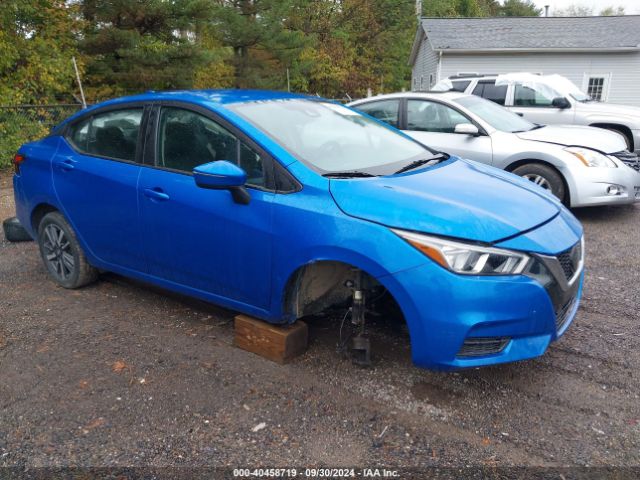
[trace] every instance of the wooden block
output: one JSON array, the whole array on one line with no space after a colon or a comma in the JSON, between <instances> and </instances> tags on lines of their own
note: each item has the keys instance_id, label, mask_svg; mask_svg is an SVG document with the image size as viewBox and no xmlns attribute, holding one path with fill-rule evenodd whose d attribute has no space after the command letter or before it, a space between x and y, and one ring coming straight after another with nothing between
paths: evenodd
<instances>
[{"instance_id":1,"label":"wooden block","mask_svg":"<svg viewBox=\"0 0 640 480\"><path fill-rule=\"evenodd\" d=\"M263 357L281 364L286 363L306 350L308 339L308 327L304 322L298 321L290 325L274 325L267 322L244 315L237 315L235 319L235 335L234 344L240 348L257 354Z\"/></svg>"}]
</instances>

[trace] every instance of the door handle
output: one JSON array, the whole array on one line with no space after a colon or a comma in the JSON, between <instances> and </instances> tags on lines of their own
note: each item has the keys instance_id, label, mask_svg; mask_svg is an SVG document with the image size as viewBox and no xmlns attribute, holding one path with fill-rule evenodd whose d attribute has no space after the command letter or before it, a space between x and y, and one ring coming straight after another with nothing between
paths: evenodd
<instances>
[{"instance_id":1,"label":"door handle","mask_svg":"<svg viewBox=\"0 0 640 480\"><path fill-rule=\"evenodd\" d=\"M161 188L155 187L157 188L148 188L144 189L144 195L152 200L165 201L170 199L169 195L163 192Z\"/></svg>"},{"instance_id":2,"label":"door handle","mask_svg":"<svg viewBox=\"0 0 640 480\"><path fill-rule=\"evenodd\" d=\"M60 169L64 171L69 171L74 169L75 168L74 163L75 165L76 161L69 158L66 159L58 162L57 164Z\"/></svg>"}]
</instances>

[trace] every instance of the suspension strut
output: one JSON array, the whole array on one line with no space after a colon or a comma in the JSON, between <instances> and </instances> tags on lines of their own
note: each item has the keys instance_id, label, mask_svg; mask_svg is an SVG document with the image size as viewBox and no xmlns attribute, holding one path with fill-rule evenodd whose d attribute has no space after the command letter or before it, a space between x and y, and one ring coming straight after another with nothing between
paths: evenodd
<instances>
[{"instance_id":1,"label":"suspension strut","mask_svg":"<svg viewBox=\"0 0 640 480\"><path fill-rule=\"evenodd\" d=\"M362 271L358 269L354 269L355 276L353 284L352 303L352 313L351 320L353 325L356 329L356 334L353 338L352 343L352 359L353 363L363 366L368 366L371 364L370 355L370 340L366 333L366 322L365 318L366 304L365 292L363 286L363 275Z\"/></svg>"}]
</instances>

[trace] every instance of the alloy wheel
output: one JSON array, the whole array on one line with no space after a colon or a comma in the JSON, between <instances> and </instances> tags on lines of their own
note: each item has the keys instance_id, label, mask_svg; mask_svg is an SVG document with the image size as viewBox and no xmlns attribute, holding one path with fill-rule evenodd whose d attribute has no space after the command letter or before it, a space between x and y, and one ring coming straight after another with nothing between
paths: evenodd
<instances>
[{"instance_id":1,"label":"alloy wheel","mask_svg":"<svg viewBox=\"0 0 640 480\"><path fill-rule=\"evenodd\" d=\"M552 190L551 184L550 183L547 179L540 175L536 174L524 174L523 177L541 187L547 190Z\"/></svg>"},{"instance_id":2,"label":"alloy wheel","mask_svg":"<svg viewBox=\"0 0 640 480\"><path fill-rule=\"evenodd\" d=\"M62 280L67 280L73 273L75 269L75 261L73 253L71 249L71 245L63 229L54 224L50 224L45 227L44 231L45 237L43 243L45 261L51 266L50 270Z\"/></svg>"}]
</instances>

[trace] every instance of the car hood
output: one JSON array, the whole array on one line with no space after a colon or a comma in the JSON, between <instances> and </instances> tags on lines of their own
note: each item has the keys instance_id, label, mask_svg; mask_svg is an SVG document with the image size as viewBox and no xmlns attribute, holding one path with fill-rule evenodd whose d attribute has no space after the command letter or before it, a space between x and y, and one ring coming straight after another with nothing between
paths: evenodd
<instances>
[{"instance_id":1,"label":"car hood","mask_svg":"<svg viewBox=\"0 0 640 480\"><path fill-rule=\"evenodd\" d=\"M514 236L543 224L557 215L561 208L558 202L543 190L526 180L501 170L474 162L453 158L436 166L399 175L372 178L334 179L330 180L330 191L340 209L349 215L395 228L490 243Z\"/></svg>"},{"instance_id":2,"label":"car hood","mask_svg":"<svg viewBox=\"0 0 640 480\"><path fill-rule=\"evenodd\" d=\"M551 125L529 131L518 133L517 136L522 139L568 146L582 146L597 150L608 154L622 151L627 149L625 141L621 135L617 133L599 128L585 126L563 125Z\"/></svg>"},{"instance_id":3,"label":"car hood","mask_svg":"<svg viewBox=\"0 0 640 480\"><path fill-rule=\"evenodd\" d=\"M640 127L640 107L592 101L590 102L582 102L577 104L577 108L581 113L585 113L589 115L596 115L623 117L634 123L636 127Z\"/></svg>"}]
</instances>

